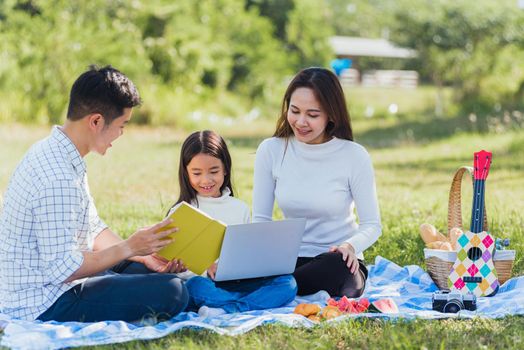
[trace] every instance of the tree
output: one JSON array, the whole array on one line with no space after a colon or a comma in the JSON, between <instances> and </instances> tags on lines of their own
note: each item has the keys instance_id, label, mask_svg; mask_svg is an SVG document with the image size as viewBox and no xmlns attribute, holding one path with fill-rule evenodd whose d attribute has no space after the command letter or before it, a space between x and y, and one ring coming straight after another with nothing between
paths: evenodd
<instances>
[{"instance_id":1,"label":"tree","mask_svg":"<svg viewBox=\"0 0 524 350\"><path fill-rule=\"evenodd\" d=\"M368 38L384 38L388 39L391 28L394 24L394 20L393 12L397 5L395 1L381 0L327 0L330 11L329 15L330 21L333 25L333 29L336 35L361 37Z\"/></svg>"},{"instance_id":2,"label":"tree","mask_svg":"<svg viewBox=\"0 0 524 350\"><path fill-rule=\"evenodd\" d=\"M330 16L330 9L329 4L324 1L306 0L247 0L245 5L249 8L256 8L261 15L269 19L275 29L276 37L281 41L282 47L285 51L288 60L295 71L308 66L328 66L330 58L333 58L333 53L329 43L329 37L333 34Z\"/></svg>"},{"instance_id":3,"label":"tree","mask_svg":"<svg viewBox=\"0 0 524 350\"><path fill-rule=\"evenodd\" d=\"M437 2L428 0L424 1L402 0L396 12L397 25L392 38L399 44L415 48L423 65L423 73L428 74L436 85L442 87L445 83L454 86L456 98L466 110L478 112L486 108L492 107L495 101L503 101L505 96L515 93L515 87L507 84L498 86L496 95L485 87L493 85L494 74L498 74L504 71L511 72L506 67L509 62L507 52L512 51L517 39L514 34L522 20L522 15L515 13L515 3L509 0L494 2L487 0L475 1L477 2L444 0ZM507 75L503 80L510 81L515 77ZM522 79L522 75L517 79Z\"/></svg>"},{"instance_id":4,"label":"tree","mask_svg":"<svg viewBox=\"0 0 524 350\"><path fill-rule=\"evenodd\" d=\"M85 70L90 63L97 63L103 65L111 63L133 77L142 75L149 70L149 63L140 44L140 33L130 20L131 8L125 2L114 2L110 4L102 0L95 0L87 2L73 2L62 0L50 2L22 2L12 1L4 3L3 12L5 17L0 28L5 57L7 55L7 64L1 64L9 71L1 70L2 74L0 82L3 86L18 92L20 108L17 112L25 115L30 120L55 123L62 119L68 98L69 89L73 81L79 73Z\"/></svg>"},{"instance_id":5,"label":"tree","mask_svg":"<svg viewBox=\"0 0 524 350\"><path fill-rule=\"evenodd\" d=\"M246 9L242 3L234 0L205 0L196 2L187 0L174 3L161 1L150 3L141 20L146 49L153 64L153 73L161 77L164 82L170 85L194 90L200 86L204 89L227 90L243 94L251 99L264 98L267 89L288 72L288 65L285 61L284 52L278 40L273 37L273 27L267 19L260 16L256 9Z\"/></svg>"},{"instance_id":6,"label":"tree","mask_svg":"<svg viewBox=\"0 0 524 350\"><path fill-rule=\"evenodd\" d=\"M328 11L324 3L313 0L302 0L295 2L295 6L289 16L289 21L286 28L287 38L287 43L290 47L290 51L296 58L296 67L301 68L311 66L328 66L329 60L334 57L333 52L328 39L333 33L330 26L324 24L328 21Z\"/></svg>"}]
</instances>

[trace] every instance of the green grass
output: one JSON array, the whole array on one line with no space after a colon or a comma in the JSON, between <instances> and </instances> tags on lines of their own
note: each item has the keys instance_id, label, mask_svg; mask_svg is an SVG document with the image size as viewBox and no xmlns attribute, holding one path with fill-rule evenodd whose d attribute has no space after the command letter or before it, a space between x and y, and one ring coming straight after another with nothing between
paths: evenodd
<instances>
[{"instance_id":1,"label":"green grass","mask_svg":"<svg viewBox=\"0 0 524 350\"><path fill-rule=\"evenodd\" d=\"M356 86L344 88L351 116L356 118L371 117L375 118L386 117L391 117L395 115L403 117L411 115L416 115L434 111L437 99L437 89L433 86L420 86L414 89L398 88L376 87L368 87ZM442 111L448 115L456 109L451 98L453 92L448 88L444 88L441 93L443 101ZM397 106L397 110L394 114L389 111L389 106L393 104Z\"/></svg>"},{"instance_id":2,"label":"green grass","mask_svg":"<svg viewBox=\"0 0 524 350\"><path fill-rule=\"evenodd\" d=\"M508 317L501 320L476 319L467 321L453 320L427 321L423 320L407 321L388 321L377 319L351 319L336 323L322 324L309 329L303 328L292 328L276 325L269 325L258 327L246 334L235 337L222 336L209 331L186 329L164 338L152 341L138 341L122 344L113 345L112 348L143 349L272 349L373 349L381 348L394 349L453 349L470 348L475 349L484 348L517 349L522 347L523 341L521 331L524 326L524 317ZM110 346L98 346L105 349Z\"/></svg>"},{"instance_id":3,"label":"green grass","mask_svg":"<svg viewBox=\"0 0 524 350\"><path fill-rule=\"evenodd\" d=\"M498 237L511 237L511 248L518 250L513 270L513 275L522 275L524 271L522 253L524 246L524 179L524 132L508 128L504 134L478 134L467 118L437 119L422 116L418 118L399 118L360 120L355 121L355 138L369 149L374 162L384 235L365 254L367 262L372 262L378 254L401 265L412 264L424 265L422 246L417 227L424 222L432 223L442 232L446 231L447 205L449 189L454 172L459 166L472 164L472 153L483 148L493 152L493 162L486 186L486 204L491 233ZM434 349L461 348L523 348L524 317L509 317L499 320L465 320L417 321L348 320L335 324L320 325L311 329L286 327L275 325L264 326L237 337L220 336L207 331L185 330L155 341L126 343L113 346L120 348L186 348L193 349L216 348L283 348L300 349L379 348ZM90 154L87 159L91 190L101 216L111 227L125 237L132 233L137 227L150 224L162 218L168 208L177 197L177 167L180 145L185 133L167 128L152 128L130 127L105 157ZM256 146L261 138L268 136L271 130L265 127L266 134L244 136L241 130L224 130L231 148L234 164L234 185L240 199L251 203L253 166ZM0 126L0 191L4 193L9 176L24 153L32 143L48 134L47 127ZM471 206L471 184L465 179L463 201L464 226L468 228Z\"/></svg>"}]
</instances>

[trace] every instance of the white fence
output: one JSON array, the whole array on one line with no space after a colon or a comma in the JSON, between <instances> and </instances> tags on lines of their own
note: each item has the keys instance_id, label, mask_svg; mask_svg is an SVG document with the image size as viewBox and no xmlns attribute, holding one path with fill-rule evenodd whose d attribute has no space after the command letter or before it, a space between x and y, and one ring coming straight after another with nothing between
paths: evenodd
<instances>
[{"instance_id":1,"label":"white fence","mask_svg":"<svg viewBox=\"0 0 524 350\"><path fill-rule=\"evenodd\" d=\"M360 74L358 70L354 69L348 69L341 72L340 79L342 86L355 86L360 85L368 87L387 87L410 88L416 88L418 85L419 74L415 71L405 70L381 70L365 71L360 80Z\"/></svg>"}]
</instances>

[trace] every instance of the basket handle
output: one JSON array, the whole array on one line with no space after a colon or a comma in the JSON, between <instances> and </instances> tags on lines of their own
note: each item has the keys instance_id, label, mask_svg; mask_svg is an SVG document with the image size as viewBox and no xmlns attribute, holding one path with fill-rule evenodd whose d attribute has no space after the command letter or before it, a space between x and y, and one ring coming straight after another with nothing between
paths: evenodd
<instances>
[{"instance_id":1,"label":"basket handle","mask_svg":"<svg viewBox=\"0 0 524 350\"><path fill-rule=\"evenodd\" d=\"M456 172L453 178L451 186L449 195L448 214L448 236L452 228L457 227L463 229L462 224L461 201L461 184L463 176L466 171L470 174L470 178L472 179L472 183L474 183L474 168L467 166L461 166ZM483 216L484 220L483 225L484 231L488 231L488 225L485 205L484 210Z\"/></svg>"}]
</instances>

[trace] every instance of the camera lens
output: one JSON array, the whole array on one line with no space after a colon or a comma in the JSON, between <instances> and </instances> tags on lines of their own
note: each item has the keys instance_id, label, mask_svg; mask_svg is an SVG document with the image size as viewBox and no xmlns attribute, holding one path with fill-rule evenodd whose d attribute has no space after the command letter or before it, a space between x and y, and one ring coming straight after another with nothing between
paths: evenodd
<instances>
[{"instance_id":1,"label":"camera lens","mask_svg":"<svg viewBox=\"0 0 524 350\"><path fill-rule=\"evenodd\" d=\"M462 309L464 309L464 305L460 300L454 299L452 299L448 301L444 307L443 310L444 313L456 313L458 312Z\"/></svg>"}]
</instances>

